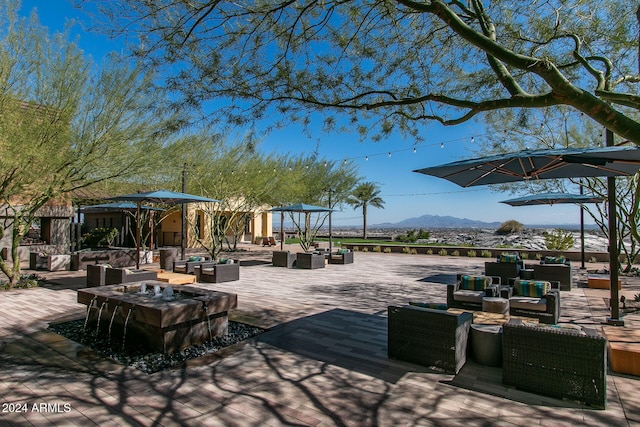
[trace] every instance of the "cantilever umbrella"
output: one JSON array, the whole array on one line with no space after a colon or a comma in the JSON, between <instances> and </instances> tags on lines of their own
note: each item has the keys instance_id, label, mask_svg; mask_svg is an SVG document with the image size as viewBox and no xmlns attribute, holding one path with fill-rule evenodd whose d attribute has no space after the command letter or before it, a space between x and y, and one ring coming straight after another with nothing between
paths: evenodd
<instances>
[{"instance_id":1,"label":"cantilever umbrella","mask_svg":"<svg viewBox=\"0 0 640 427\"><path fill-rule=\"evenodd\" d=\"M275 212L281 212L280 240L281 242L281 250L283 250L284 233L283 230L284 212L295 212L308 214L313 213L327 212L331 213L333 209L324 207L312 205L301 203L292 205L276 207L269 210ZM330 228L329 233L331 243L331 237L332 231ZM305 221L305 229L307 225Z\"/></svg>"},{"instance_id":2,"label":"cantilever umbrella","mask_svg":"<svg viewBox=\"0 0 640 427\"><path fill-rule=\"evenodd\" d=\"M579 204L602 203L605 199L600 196L566 193L543 193L539 194L535 194L507 200L499 202L515 206L551 205L558 204ZM584 229L583 212L581 207L580 223L581 239L581 263L583 270L585 265L584 240Z\"/></svg>"},{"instance_id":3,"label":"cantilever umbrella","mask_svg":"<svg viewBox=\"0 0 640 427\"><path fill-rule=\"evenodd\" d=\"M532 150L525 150L515 153L508 153L468 160L464 160L413 171L446 179L463 187L524 181L535 179L578 178L583 177L611 177L635 174L640 168L640 147L607 146L602 148L587 148ZM617 283L619 254L615 244L611 244L615 231L615 213L610 219L610 276L611 284ZM611 285L611 321L619 322L618 290L616 285ZM615 212L615 197L609 197L612 209Z\"/></svg>"},{"instance_id":4,"label":"cantilever umbrella","mask_svg":"<svg viewBox=\"0 0 640 427\"><path fill-rule=\"evenodd\" d=\"M184 204L198 202L220 202L218 200L200 196L164 190L158 190L154 191L128 194L109 198L106 200L123 201L131 201L137 203L136 220L137 229L136 238L136 268L139 268L139 252L141 236L140 235L140 211L142 207L142 203ZM184 259L185 253L185 233L183 228L181 242L181 254Z\"/></svg>"}]
</instances>

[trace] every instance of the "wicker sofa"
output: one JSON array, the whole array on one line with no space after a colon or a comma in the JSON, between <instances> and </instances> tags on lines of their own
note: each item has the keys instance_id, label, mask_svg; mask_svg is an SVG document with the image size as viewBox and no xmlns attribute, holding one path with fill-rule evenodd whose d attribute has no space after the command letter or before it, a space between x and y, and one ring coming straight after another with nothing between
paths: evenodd
<instances>
[{"instance_id":1,"label":"wicker sofa","mask_svg":"<svg viewBox=\"0 0 640 427\"><path fill-rule=\"evenodd\" d=\"M558 398L576 400L601 408L606 408L606 386L607 378L606 339L591 329L576 330L557 327L526 325L516 319L512 319L503 326L503 383L523 390Z\"/></svg>"},{"instance_id":2,"label":"wicker sofa","mask_svg":"<svg viewBox=\"0 0 640 427\"><path fill-rule=\"evenodd\" d=\"M234 263L220 264L217 263L210 266L204 265L196 266L195 270L196 282L217 283L239 280L239 263L235 262Z\"/></svg>"},{"instance_id":3,"label":"wicker sofa","mask_svg":"<svg viewBox=\"0 0 640 427\"><path fill-rule=\"evenodd\" d=\"M210 267L214 264L208 256L204 256L202 257L196 257L184 260L174 261L173 264L173 273L190 274L195 274L195 266L206 267ZM199 258L197 260L194 258Z\"/></svg>"},{"instance_id":4,"label":"wicker sofa","mask_svg":"<svg viewBox=\"0 0 640 427\"><path fill-rule=\"evenodd\" d=\"M441 310L411 306L388 306L388 357L425 366L438 368L450 373L458 373L466 361L467 345L470 327L473 316L469 311L456 314Z\"/></svg>"},{"instance_id":5,"label":"wicker sofa","mask_svg":"<svg viewBox=\"0 0 640 427\"><path fill-rule=\"evenodd\" d=\"M136 282L146 280L157 280L157 272L153 271L131 268L106 268L104 273L105 273L104 279L105 285L109 285L127 283Z\"/></svg>"},{"instance_id":6,"label":"wicker sofa","mask_svg":"<svg viewBox=\"0 0 640 427\"><path fill-rule=\"evenodd\" d=\"M507 287L502 287L500 291L501 297L509 299L510 313L513 316L519 316L537 318L541 323L550 324L557 324L560 316L560 301L559 282L555 282L532 280L510 279ZM546 282L548 284L547 289L536 293L528 290L532 287L538 287Z\"/></svg>"},{"instance_id":7,"label":"wicker sofa","mask_svg":"<svg viewBox=\"0 0 640 427\"><path fill-rule=\"evenodd\" d=\"M501 281L500 277L496 276L471 276L458 274L456 283L447 285L447 305L451 308L459 308L471 310L482 310L482 299L485 297L495 297L499 296ZM475 286L467 286L469 280L476 280L485 281L481 289L468 289Z\"/></svg>"}]
</instances>

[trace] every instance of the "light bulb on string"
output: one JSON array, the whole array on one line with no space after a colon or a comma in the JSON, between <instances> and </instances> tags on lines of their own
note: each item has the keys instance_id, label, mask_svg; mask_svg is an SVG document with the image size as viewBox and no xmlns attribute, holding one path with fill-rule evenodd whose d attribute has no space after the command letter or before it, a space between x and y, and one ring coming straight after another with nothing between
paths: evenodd
<instances>
[{"instance_id":1,"label":"light bulb on string","mask_svg":"<svg viewBox=\"0 0 640 427\"><path fill-rule=\"evenodd\" d=\"M471 140L471 142L474 143L475 141L475 139L472 135Z\"/></svg>"},{"instance_id":2,"label":"light bulb on string","mask_svg":"<svg viewBox=\"0 0 640 427\"><path fill-rule=\"evenodd\" d=\"M365 161L368 161L369 159L369 157L367 156L365 156Z\"/></svg>"},{"instance_id":3,"label":"light bulb on string","mask_svg":"<svg viewBox=\"0 0 640 427\"><path fill-rule=\"evenodd\" d=\"M441 149L444 148L445 144L444 146L444 143L441 143L440 146Z\"/></svg>"},{"instance_id":4,"label":"light bulb on string","mask_svg":"<svg viewBox=\"0 0 640 427\"><path fill-rule=\"evenodd\" d=\"M414 155L417 151L415 147L414 146L413 150Z\"/></svg>"},{"instance_id":5,"label":"light bulb on string","mask_svg":"<svg viewBox=\"0 0 640 427\"><path fill-rule=\"evenodd\" d=\"M391 152L388 152L388 157L391 158L392 154Z\"/></svg>"}]
</instances>

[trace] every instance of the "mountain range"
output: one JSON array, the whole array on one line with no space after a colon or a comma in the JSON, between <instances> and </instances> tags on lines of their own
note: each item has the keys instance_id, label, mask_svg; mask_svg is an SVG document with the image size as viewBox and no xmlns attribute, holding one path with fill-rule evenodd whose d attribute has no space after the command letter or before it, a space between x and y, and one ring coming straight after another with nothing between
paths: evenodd
<instances>
[{"instance_id":1,"label":"mountain range","mask_svg":"<svg viewBox=\"0 0 640 427\"><path fill-rule=\"evenodd\" d=\"M450 216L442 216L426 214L418 217L408 218L396 223L389 223L389 222L373 225L370 227L385 228L470 228L496 228L502 223L496 222L487 222L476 220L472 220L464 218L458 218Z\"/></svg>"}]
</instances>

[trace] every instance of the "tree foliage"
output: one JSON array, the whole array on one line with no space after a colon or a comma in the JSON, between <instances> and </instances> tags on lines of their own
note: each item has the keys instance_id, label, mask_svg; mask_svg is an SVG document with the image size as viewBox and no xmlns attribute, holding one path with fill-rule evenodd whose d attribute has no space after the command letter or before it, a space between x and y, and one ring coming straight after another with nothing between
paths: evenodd
<instances>
[{"instance_id":1,"label":"tree foliage","mask_svg":"<svg viewBox=\"0 0 640 427\"><path fill-rule=\"evenodd\" d=\"M306 124L313 111L323 111L326 126L335 127L342 117L350 117L346 124L366 135L372 128L378 137L400 130L418 136L416 125L431 119L450 126L469 120L484 112L515 108L543 108L565 104L629 140L640 143L640 123L626 112L639 110L636 2L613 0L596 4L589 0L533 0L528 2L496 1L333 0L275 1L160 0L151 2L123 0L100 4L114 32L131 32L140 42L132 47L139 57L168 71L167 86L183 95L176 104L198 106L211 100L229 100L222 106L223 116L213 112L211 118L224 118L236 124L266 117L271 111L279 114L281 124L296 119Z\"/></svg>"},{"instance_id":2,"label":"tree foliage","mask_svg":"<svg viewBox=\"0 0 640 427\"><path fill-rule=\"evenodd\" d=\"M501 235L506 235L520 232L524 229L524 225L516 220L509 220L504 222L500 225L496 231L496 234Z\"/></svg>"},{"instance_id":3,"label":"tree foliage","mask_svg":"<svg viewBox=\"0 0 640 427\"><path fill-rule=\"evenodd\" d=\"M119 177L130 177L141 172L152 163L153 154L160 146L159 136L176 127L176 122L155 107L162 104L163 92L152 88L150 75L113 57L106 59L104 67L100 71L84 57L82 51L70 40L67 33L48 34L48 30L39 24L35 13L28 19L19 19L16 14L17 4L3 0L0 4L0 109L0 202L8 218L3 224L2 233L11 228L12 259L18 260L17 247L33 222L38 209L51 201L64 202L72 191ZM11 265L0 258L0 269L14 284L20 276L20 265L16 262Z\"/></svg>"},{"instance_id":4,"label":"tree foliage","mask_svg":"<svg viewBox=\"0 0 640 427\"><path fill-rule=\"evenodd\" d=\"M384 201L380 196L380 189L377 183L370 182L363 182L354 189L346 202L355 208L362 208L363 218L363 238L367 239L367 221L368 207L384 208Z\"/></svg>"},{"instance_id":5,"label":"tree foliage","mask_svg":"<svg viewBox=\"0 0 640 427\"><path fill-rule=\"evenodd\" d=\"M574 244L574 239L573 235L570 231L566 231L561 229L555 229L551 231L543 233L546 249L551 250L565 251L572 248Z\"/></svg>"}]
</instances>

